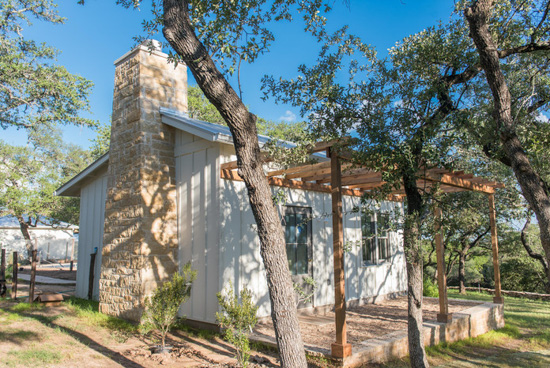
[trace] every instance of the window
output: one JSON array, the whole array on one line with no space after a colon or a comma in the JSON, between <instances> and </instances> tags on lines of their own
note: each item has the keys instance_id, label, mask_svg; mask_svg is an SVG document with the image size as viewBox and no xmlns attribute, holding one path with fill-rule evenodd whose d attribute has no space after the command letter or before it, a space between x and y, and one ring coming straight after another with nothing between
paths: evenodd
<instances>
[{"instance_id":1,"label":"window","mask_svg":"<svg viewBox=\"0 0 550 368\"><path fill-rule=\"evenodd\" d=\"M285 230L286 251L290 270L292 275L301 275L309 273L309 255L311 246L311 208L297 207L286 207L283 223Z\"/></svg>"},{"instance_id":2,"label":"window","mask_svg":"<svg viewBox=\"0 0 550 368\"><path fill-rule=\"evenodd\" d=\"M362 243L363 264L374 264L391 258L391 248L389 238L390 216L386 213L374 213L362 212L361 217Z\"/></svg>"}]
</instances>

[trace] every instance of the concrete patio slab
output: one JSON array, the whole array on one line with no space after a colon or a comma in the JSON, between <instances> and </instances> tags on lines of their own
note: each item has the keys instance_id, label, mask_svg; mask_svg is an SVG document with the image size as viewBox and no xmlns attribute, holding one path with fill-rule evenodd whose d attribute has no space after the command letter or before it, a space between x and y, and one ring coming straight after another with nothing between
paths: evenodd
<instances>
[{"instance_id":1,"label":"concrete patio slab","mask_svg":"<svg viewBox=\"0 0 550 368\"><path fill-rule=\"evenodd\" d=\"M492 330L504 327L503 304L472 302L472 306L454 313L450 323L443 323L432 321L427 321L423 324L424 328L424 342L426 346L430 346L445 342L449 343L471 337L475 337ZM352 355L344 359L334 359L326 348L305 343L306 352L311 356L319 356L330 360L337 365L344 367L359 367L368 363L382 363L393 359L408 356L408 338L406 328L352 344ZM273 337L265 334L253 334L250 339L272 346L276 346L276 342ZM311 316L311 318L319 318L319 316ZM308 323L303 321L301 316L301 322Z\"/></svg>"}]
</instances>

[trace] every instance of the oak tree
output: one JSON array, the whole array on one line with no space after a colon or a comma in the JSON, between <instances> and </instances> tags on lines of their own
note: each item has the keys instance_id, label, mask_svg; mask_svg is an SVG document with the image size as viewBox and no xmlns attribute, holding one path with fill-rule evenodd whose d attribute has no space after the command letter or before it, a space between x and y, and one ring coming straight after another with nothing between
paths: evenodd
<instances>
[{"instance_id":1,"label":"oak tree","mask_svg":"<svg viewBox=\"0 0 550 368\"><path fill-rule=\"evenodd\" d=\"M32 240L28 229L40 225L59 226L61 222L70 223L78 223L79 217L79 206L77 198L70 198L58 197L54 195L55 189L85 167L89 161L89 156L87 152L76 146L63 143L59 131L46 129L47 133L43 130L33 131L31 139L33 143L25 146L18 146L10 145L0 140L0 216L14 216L17 220L24 239L29 257L32 250Z\"/></svg>"},{"instance_id":2,"label":"oak tree","mask_svg":"<svg viewBox=\"0 0 550 368\"><path fill-rule=\"evenodd\" d=\"M69 72L62 66L56 65L56 58L59 53L56 49L43 43L38 43L24 37L24 28L31 25L34 20L59 24L65 21L58 13L55 4L50 0L0 0L0 127L4 129L13 127L31 130L44 126L52 127L61 124L78 124L93 126L97 124L92 120L78 116L80 112L88 110L88 95L93 84L84 78Z\"/></svg>"},{"instance_id":3,"label":"oak tree","mask_svg":"<svg viewBox=\"0 0 550 368\"><path fill-rule=\"evenodd\" d=\"M548 110L550 99L550 88L548 55L550 55L550 2L533 0L520 2L510 1L495 3L489 0L467 2L463 11L469 27L469 32L479 58L474 67L483 72L486 85L489 89L491 106L490 111L491 130L487 130L486 134L493 138L486 148L487 153L512 168L526 200L535 214L539 224L541 243L544 250L547 262L550 261L550 190L548 184L548 172L533 162L533 151L528 151L533 139L532 132L536 130L536 140L548 142L550 135L548 119L541 118L540 113ZM550 283L550 269L546 268L547 276ZM531 133L523 131L526 127Z\"/></svg>"}]
</instances>

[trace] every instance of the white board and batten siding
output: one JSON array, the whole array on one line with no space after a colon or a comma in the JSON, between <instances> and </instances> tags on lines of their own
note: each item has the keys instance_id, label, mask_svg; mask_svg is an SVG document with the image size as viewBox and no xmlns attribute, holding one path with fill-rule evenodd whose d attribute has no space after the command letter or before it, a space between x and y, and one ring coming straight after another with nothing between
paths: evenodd
<instances>
[{"instance_id":1,"label":"white board and batten siding","mask_svg":"<svg viewBox=\"0 0 550 368\"><path fill-rule=\"evenodd\" d=\"M219 167L220 145L182 131L178 131L176 137L175 153L176 159L176 180L178 199L179 257L180 269L186 262L191 262L192 268L197 271L197 278L193 284L191 298L181 307L180 314L189 319L212 323L216 322L215 314L218 310L218 304L216 294L219 290L219 248L220 240L219 231L220 227L219 208L220 200L219 192L220 174Z\"/></svg>"},{"instance_id":2,"label":"white board and batten siding","mask_svg":"<svg viewBox=\"0 0 550 368\"><path fill-rule=\"evenodd\" d=\"M270 306L264 267L261 257L259 239L244 182L220 179L220 289L232 284L237 293L245 287L252 291L258 306L258 317L270 316ZM288 205L294 206L309 207L312 211L312 247L313 277L317 285L313 298L313 307L320 307L334 304L334 282L331 205L331 194L276 187L272 187L272 192L283 191ZM388 261L373 265L363 266L361 246L351 246L349 251L345 253L346 299L363 301L378 296L406 291L406 280L401 233L391 232L389 236L393 255ZM352 210L360 206L360 198L345 196L343 201L344 223L344 243L361 240L361 214ZM220 145L221 163L235 160L234 148L227 145ZM383 212L403 211L400 203L383 202L380 209ZM284 209L280 207L281 214Z\"/></svg>"},{"instance_id":3,"label":"white board and batten siding","mask_svg":"<svg viewBox=\"0 0 550 368\"><path fill-rule=\"evenodd\" d=\"M361 228L361 214L353 209L361 206L360 197L343 196L344 243L348 245L349 250L345 254L346 296L346 300L356 300L360 301L390 294L406 291L406 273L401 230L397 232L393 231L388 234L392 257L386 261L375 264L364 265L362 251L359 245L362 237ZM402 204L388 201L380 203L380 212L385 213L402 215Z\"/></svg>"},{"instance_id":4,"label":"white board and batten siding","mask_svg":"<svg viewBox=\"0 0 550 368\"><path fill-rule=\"evenodd\" d=\"M93 297L94 301L99 299L99 279L101 264L101 252L103 245L106 193L107 193L107 168L97 173L96 177L82 185L80 200L80 230L78 248L78 261L76 291L76 296L82 298L87 298L89 285L89 274L91 258L90 254L92 254L97 246L97 252L94 269Z\"/></svg>"},{"instance_id":5,"label":"white board and batten siding","mask_svg":"<svg viewBox=\"0 0 550 368\"><path fill-rule=\"evenodd\" d=\"M181 307L180 314L190 319L215 323L218 306L216 293L232 284L237 294L245 287L251 290L258 307L258 317L270 316L270 305L265 272L260 253L260 245L255 222L244 182L220 179L220 164L236 160L234 148L230 145L208 141L180 130L176 137L176 175L178 198L179 244L179 257L180 267L191 260L193 269L197 270L197 279L193 285L191 299ZM313 277L317 285L313 299L314 308L334 304L334 283L331 204L331 194L283 188L272 187L273 194L280 190L284 191L288 205L312 208L312 247ZM401 234L391 233L390 240L394 256L387 262L363 267L361 248L355 245L345 254L346 300L361 300L380 295L402 292L406 289ZM344 197L343 205L344 217L344 242L361 240L361 217L351 210L360 204L358 197ZM389 202L382 204L381 211L392 211L394 207L401 208L400 204Z\"/></svg>"}]
</instances>

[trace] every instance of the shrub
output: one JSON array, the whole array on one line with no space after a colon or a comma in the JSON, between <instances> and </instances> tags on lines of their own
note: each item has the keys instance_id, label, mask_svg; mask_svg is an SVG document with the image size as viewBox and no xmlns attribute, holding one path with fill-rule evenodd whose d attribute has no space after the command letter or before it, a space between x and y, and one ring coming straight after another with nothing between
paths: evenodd
<instances>
[{"instance_id":1,"label":"shrub","mask_svg":"<svg viewBox=\"0 0 550 368\"><path fill-rule=\"evenodd\" d=\"M223 312L216 313L217 319L224 331L224 339L235 346L237 362L243 367L247 367L250 354L249 335L257 322L256 312L258 308L252 301L252 294L250 290L244 287L240 294L241 301L239 304L239 298L235 293L231 284L230 284L225 296L220 293L217 294L219 304Z\"/></svg>"},{"instance_id":2,"label":"shrub","mask_svg":"<svg viewBox=\"0 0 550 368\"><path fill-rule=\"evenodd\" d=\"M174 273L170 281L165 282L160 286L156 288L151 298L147 298L145 302L145 311L142 318L143 326L145 330L157 330L161 335L161 344L164 349L166 335L176 321L178 309L190 296L192 283L196 278L196 271L192 270L190 263L186 263L181 272Z\"/></svg>"},{"instance_id":3,"label":"shrub","mask_svg":"<svg viewBox=\"0 0 550 368\"><path fill-rule=\"evenodd\" d=\"M430 297L439 297L438 286L428 277L424 277L423 282L423 296Z\"/></svg>"},{"instance_id":4,"label":"shrub","mask_svg":"<svg viewBox=\"0 0 550 368\"><path fill-rule=\"evenodd\" d=\"M298 303L304 302L305 303L309 303L311 302L317 288L317 284L312 277L307 276L303 278L303 282L302 285L297 283L293 283L294 290L298 298Z\"/></svg>"}]
</instances>

